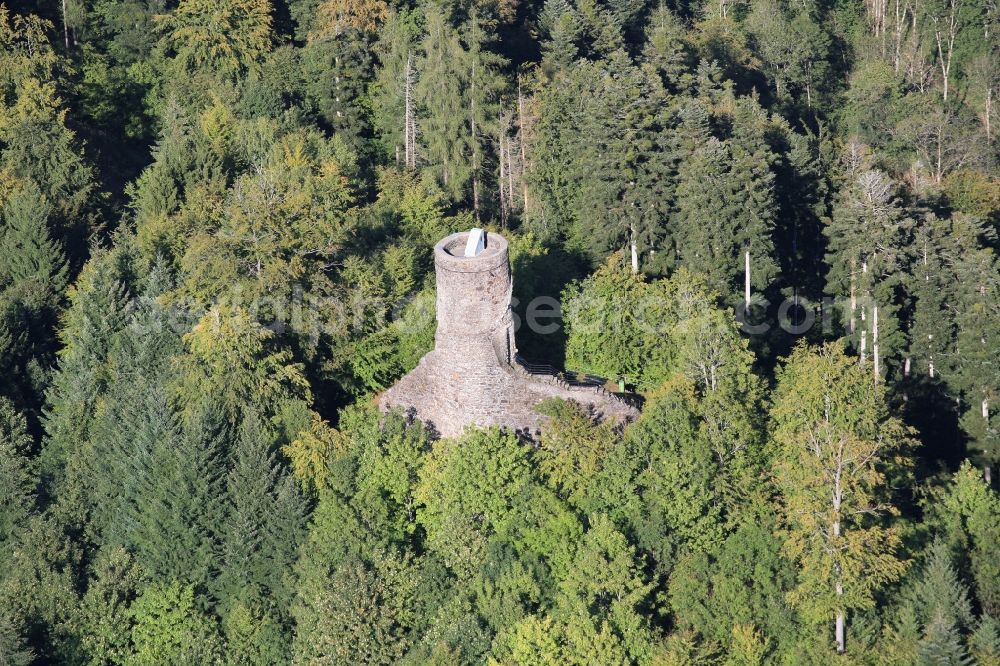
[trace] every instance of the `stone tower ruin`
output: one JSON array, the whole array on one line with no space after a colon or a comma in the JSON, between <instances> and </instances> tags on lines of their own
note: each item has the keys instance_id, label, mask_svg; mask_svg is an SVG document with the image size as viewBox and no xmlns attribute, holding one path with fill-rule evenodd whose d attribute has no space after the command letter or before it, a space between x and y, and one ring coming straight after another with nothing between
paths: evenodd
<instances>
[{"instance_id":1,"label":"stone tower ruin","mask_svg":"<svg viewBox=\"0 0 1000 666\"><path fill-rule=\"evenodd\" d=\"M416 368L383 394L379 405L384 409L398 407L409 410L443 436L457 436L468 425L484 426L501 425L535 437L543 426L544 418L535 409L546 398L557 397L575 401L591 409L601 418L633 419L637 411L617 395L593 385L574 385L551 373L540 373L537 366L525 365L517 356L511 307L512 281L507 242L501 235L475 230L449 235L434 247L437 325L434 349L423 357Z\"/></svg>"}]
</instances>

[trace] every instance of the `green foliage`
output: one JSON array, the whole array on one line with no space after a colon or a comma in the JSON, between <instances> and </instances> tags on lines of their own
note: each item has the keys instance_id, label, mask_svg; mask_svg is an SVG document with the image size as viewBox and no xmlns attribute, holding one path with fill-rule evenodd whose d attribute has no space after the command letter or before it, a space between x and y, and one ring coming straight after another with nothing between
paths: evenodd
<instances>
[{"instance_id":1,"label":"green foliage","mask_svg":"<svg viewBox=\"0 0 1000 666\"><path fill-rule=\"evenodd\" d=\"M997 96L1000 92L996 12L985 2L860 3L447 0L425 3L374 0L31 0L0 7L0 662L92 664L825 664L999 664L1000 501L993 487L1000 446ZM375 400L435 344L433 243L471 225L502 233L510 242L516 317L525 322L533 297L563 295L563 332L517 331L521 354L627 384L643 410L632 424L604 423L569 401L543 403L544 428L534 440L495 427L443 441L408 413L379 414ZM743 330L726 308L741 305L748 251L751 323L771 325L764 335ZM831 625L839 615L850 626L845 655L833 655ZM805 333L777 329L781 319L809 322Z\"/></svg>"},{"instance_id":2,"label":"green foliage","mask_svg":"<svg viewBox=\"0 0 1000 666\"><path fill-rule=\"evenodd\" d=\"M910 599L916 614L917 621L926 626L938 622L938 631L943 631L948 627L952 628L947 631L967 629L972 623L972 610L967 591L959 580L952 563L952 556L946 543L942 540L935 540L928 550L921 577L914 584Z\"/></svg>"},{"instance_id":3,"label":"green foliage","mask_svg":"<svg viewBox=\"0 0 1000 666\"><path fill-rule=\"evenodd\" d=\"M170 411L163 396L153 394L151 425L163 434L150 436L148 453L149 461L144 478L137 475L139 483L131 511L125 515L126 524L135 527L127 542L136 549L140 565L156 579L182 581L200 586L206 585L217 565L216 537L223 513L222 498L221 459L224 433L220 415L212 404L204 404L182 426Z\"/></svg>"},{"instance_id":4,"label":"green foliage","mask_svg":"<svg viewBox=\"0 0 1000 666\"><path fill-rule=\"evenodd\" d=\"M34 654L26 645L16 628L8 618L2 617L0 621L0 663L11 666L27 666L33 662Z\"/></svg>"},{"instance_id":5,"label":"green foliage","mask_svg":"<svg viewBox=\"0 0 1000 666\"><path fill-rule=\"evenodd\" d=\"M0 284L8 285L31 281L35 289L48 291L51 296L44 300L59 299L66 287L67 277L67 267L65 258L59 244L51 239L48 229L49 206L36 189L24 188L9 199L3 209L5 231L0 241L0 257L3 257L4 273L0 280Z\"/></svg>"},{"instance_id":6,"label":"green foliage","mask_svg":"<svg viewBox=\"0 0 1000 666\"><path fill-rule=\"evenodd\" d=\"M900 533L889 521L898 512L887 495L887 476L897 469L900 455L910 443L910 432L901 422L887 416L883 389L835 344L815 350L800 344L782 368L771 414L773 438L781 448L776 461L775 479L781 496L783 551L800 567L797 587L787 596L809 621L825 622L849 609L872 609L878 589L900 578L907 564L899 555Z\"/></svg>"},{"instance_id":7,"label":"green foliage","mask_svg":"<svg viewBox=\"0 0 1000 666\"><path fill-rule=\"evenodd\" d=\"M272 40L272 23L270 3L265 0L227 0L221 3L201 0L182 0L174 12L155 17L158 27L164 32L166 45L182 68L178 72L203 70L230 76L252 71L270 48Z\"/></svg>"},{"instance_id":8,"label":"green foliage","mask_svg":"<svg viewBox=\"0 0 1000 666\"><path fill-rule=\"evenodd\" d=\"M133 652L125 659L124 664L139 666L167 663L211 663L220 657L222 645L215 622L196 608L193 586L176 583L156 584L145 589L132 605L131 612L135 622L132 631Z\"/></svg>"},{"instance_id":9,"label":"green foliage","mask_svg":"<svg viewBox=\"0 0 1000 666\"><path fill-rule=\"evenodd\" d=\"M668 308L663 307L666 299L662 292L624 268L621 255L614 255L593 276L579 284L571 286L563 296L564 315L567 329L567 363L572 367L607 376L612 379L623 378L644 388L655 386L667 375L675 352L669 337L663 334L672 324Z\"/></svg>"},{"instance_id":10,"label":"green foliage","mask_svg":"<svg viewBox=\"0 0 1000 666\"><path fill-rule=\"evenodd\" d=\"M417 513L418 520L427 532L428 545L441 556L457 575L468 574L480 561L487 538L507 530L513 507L530 477L526 448L514 434L491 429L486 431L470 430L459 439L436 441L421 471L415 497L422 507Z\"/></svg>"},{"instance_id":11,"label":"green foliage","mask_svg":"<svg viewBox=\"0 0 1000 666\"><path fill-rule=\"evenodd\" d=\"M275 416L285 402L309 397L309 387L298 364L293 363L290 352L273 345L274 333L256 321L244 309L221 307L208 312L183 338L189 353L178 360L180 379L177 392L186 405L196 406L204 399L213 399L222 407L229 422L235 422L238 412L248 408L261 415Z\"/></svg>"},{"instance_id":12,"label":"green foliage","mask_svg":"<svg viewBox=\"0 0 1000 666\"><path fill-rule=\"evenodd\" d=\"M90 585L69 625L76 639L83 662L89 664L123 663L130 657L132 648L131 635L134 619L131 609L142 583L142 573L131 555L122 546L101 551L93 567Z\"/></svg>"},{"instance_id":13,"label":"green foliage","mask_svg":"<svg viewBox=\"0 0 1000 666\"><path fill-rule=\"evenodd\" d=\"M771 533L773 526L764 524L743 524L729 535L716 551L709 554L695 550L684 552L670 576L669 585L670 605L679 626L688 627L707 638L721 642L736 641L735 628L756 625L769 637L784 642L795 633L796 618L784 599L795 582L795 570L781 555L781 541Z\"/></svg>"},{"instance_id":14,"label":"green foliage","mask_svg":"<svg viewBox=\"0 0 1000 666\"><path fill-rule=\"evenodd\" d=\"M953 547L962 551L968 561L976 588L976 597L987 611L995 614L1000 593L997 583L997 536L1000 532L1000 521L997 517L1000 500L997 495L984 481L981 474L968 463L964 463L952 478L951 483L936 494L941 500L931 511L928 522L942 529Z\"/></svg>"},{"instance_id":15,"label":"green foliage","mask_svg":"<svg viewBox=\"0 0 1000 666\"><path fill-rule=\"evenodd\" d=\"M718 468L706 441L699 433L693 386L681 377L663 386L650 396L641 418L630 426L626 436L633 442L634 449L644 463L636 480L642 499L642 510L633 518L639 542L652 553L660 566L666 566L676 549L682 545L700 551L713 550L723 538L723 522L720 503L713 487Z\"/></svg>"},{"instance_id":16,"label":"green foliage","mask_svg":"<svg viewBox=\"0 0 1000 666\"><path fill-rule=\"evenodd\" d=\"M743 282L746 251L751 254L751 286L762 291L775 279L777 269L771 235L776 213L774 197L774 175L769 167L776 159L753 119L763 111L752 102L741 100L735 114L733 136L723 142L709 135L706 127L698 129L698 144L682 163L677 175L677 223L672 238L679 265L706 277L711 288L724 296L727 302L735 301L731 294L738 291Z\"/></svg>"},{"instance_id":17,"label":"green foliage","mask_svg":"<svg viewBox=\"0 0 1000 666\"><path fill-rule=\"evenodd\" d=\"M340 566L307 593L297 614L298 633L296 638L294 663L330 664L351 663L393 664L406 652L410 641L408 629L414 614L416 580L408 562L385 552L371 568L359 562L349 562Z\"/></svg>"},{"instance_id":18,"label":"green foliage","mask_svg":"<svg viewBox=\"0 0 1000 666\"><path fill-rule=\"evenodd\" d=\"M289 657L288 640L279 624L266 612L256 612L244 606L238 606L227 614L224 625L228 663L244 665L262 666L275 663L287 662Z\"/></svg>"},{"instance_id":19,"label":"green foliage","mask_svg":"<svg viewBox=\"0 0 1000 666\"><path fill-rule=\"evenodd\" d=\"M608 452L614 444L616 434L609 423L597 423L575 403L557 399L550 399L539 406L539 412L549 417L535 456L540 474L547 480L549 487L574 506L582 508L589 489Z\"/></svg>"},{"instance_id":20,"label":"green foliage","mask_svg":"<svg viewBox=\"0 0 1000 666\"><path fill-rule=\"evenodd\" d=\"M970 651L976 666L993 666L1000 662L1000 629L995 619L987 615L981 619L970 639Z\"/></svg>"},{"instance_id":21,"label":"green foliage","mask_svg":"<svg viewBox=\"0 0 1000 666\"><path fill-rule=\"evenodd\" d=\"M23 417L16 412L10 402L0 398L0 485L6 490L0 501L0 546L6 552L14 547L16 532L23 524L34 508L34 494L37 482L31 462L28 456L32 443ZM5 562L0 560L0 575L5 571Z\"/></svg>"},{"instance_id":22,"label":"green foliage","mask_svg":"<svg viewBox=\"0 0 1000 666\"><path fill-rule=\"evenodd\" d=\"M274 454L274 436L254 414L247 414L241 425L238 439L230 454L233 461L226 483L227 489L225 516L220 532L221 571L215 582L216 594L222 608L231 611L242 608L244 613L249 613L249 609L264 608L282 618L286 615L292 594L287 574L294 562L303 533L305 508L302 498L291 476L276 462ZM250 616L242 622L263 623L254 631L266 633L270 617L256 618Z\"/></svg>"}]
</instances>

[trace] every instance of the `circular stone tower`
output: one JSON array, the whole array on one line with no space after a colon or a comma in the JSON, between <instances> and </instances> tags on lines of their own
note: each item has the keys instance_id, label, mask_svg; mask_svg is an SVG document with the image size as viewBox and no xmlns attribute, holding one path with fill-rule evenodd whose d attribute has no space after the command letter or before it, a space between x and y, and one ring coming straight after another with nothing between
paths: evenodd
<instances>
[{"instance_id":1,"label":"circular stone tower","mask_svg":"<svg viewBox=\"0 0 1000 666\"><path fill-rule=\"evenodd\" d=\"M435 339L435 350L441 359L456 370L464 369L474 374L478 368L497 363L510 364L514 357L514 330L511 309L512 280L506 239L496 234L484 234L485 246L477 256L464 256L470 232L451 234L439 242L434 249L436 280L436 296L437 328Z\"/></svg>"},{"instance_id":2,"label":"circular stone tower","mask_svg":"<svg viewBox=\"0 0 1000 666\"><path fill-rule=\"evenodd\" d=\"M634 418L637 411L617 398L592 387L574 387L554 377L542 378L534 376L517 360L511 306L512 282L507 240L497 234L484 234L485 243L477 253L466 256L466 247L475 231L451 234L437 243L434 249L437 294L435 348L423 357L415 368L381 396L380 405L384 410L397 407L409 410L445 437L459 436L467 425L484 426L500 425L518 430L532 436L538 433L545 419L535 408L545 399L555 397L577 401L601 416L622 419Z\"/></svg>"}]
</instances>

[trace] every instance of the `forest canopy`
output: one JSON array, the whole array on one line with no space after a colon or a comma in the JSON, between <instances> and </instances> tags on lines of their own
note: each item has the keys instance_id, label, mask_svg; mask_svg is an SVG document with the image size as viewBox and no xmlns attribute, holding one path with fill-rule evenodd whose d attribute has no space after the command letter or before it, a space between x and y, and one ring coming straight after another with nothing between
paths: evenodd
<instances>
[{"instance_id":1,"label":"forest canopy","mask_svg":"<svg viewBox=\"0 0 1000 666\"><path fill-rule=\"evenodd\" d=\"M492 664L997 666L1000 661L1000 308L1000 10L993 0L66 0L7 0L0 7L0 664L160 665L165 664ZM521 326L516 345L526 358L601 377L643 404L631 423L603 422L572 401L545 401L546 426L534 440L495 426L444 439L410 412L379 412L376 401L435 344L433 243L472 226L503 234L509 240L517 320L526 322L536 303L560 304L554 327Z\"/></svg>"}]
</instances>

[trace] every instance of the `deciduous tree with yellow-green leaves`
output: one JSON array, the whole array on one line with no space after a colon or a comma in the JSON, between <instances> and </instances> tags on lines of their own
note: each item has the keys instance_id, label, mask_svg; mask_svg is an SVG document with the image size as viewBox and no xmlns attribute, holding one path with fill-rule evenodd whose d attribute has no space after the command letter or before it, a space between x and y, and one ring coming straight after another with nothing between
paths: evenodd
<instances>
[{"instance_id":1,"label":"deciduous tree with yellow-green leaves","mask_svg":"<svg viewBox=\"0 0 1000 666\"><path fill-rule=\"evenodd\" d=\"M800 344L778 373L778 384L771 413L773 438L779 449L775 463L774 478L779 493L785 553L799 565L799 583L788 599L811 621L819 623L833 622L836 651L846 651L846 624L849 611L872 609L878 591L901 576L908 566L901 550L901 531L893 522L899 511L893 501L893 484L899 480L905 452L912 446L912 431L887 413L883 387L835 344L816 349Z\"/></svg>"}]
</instances>

